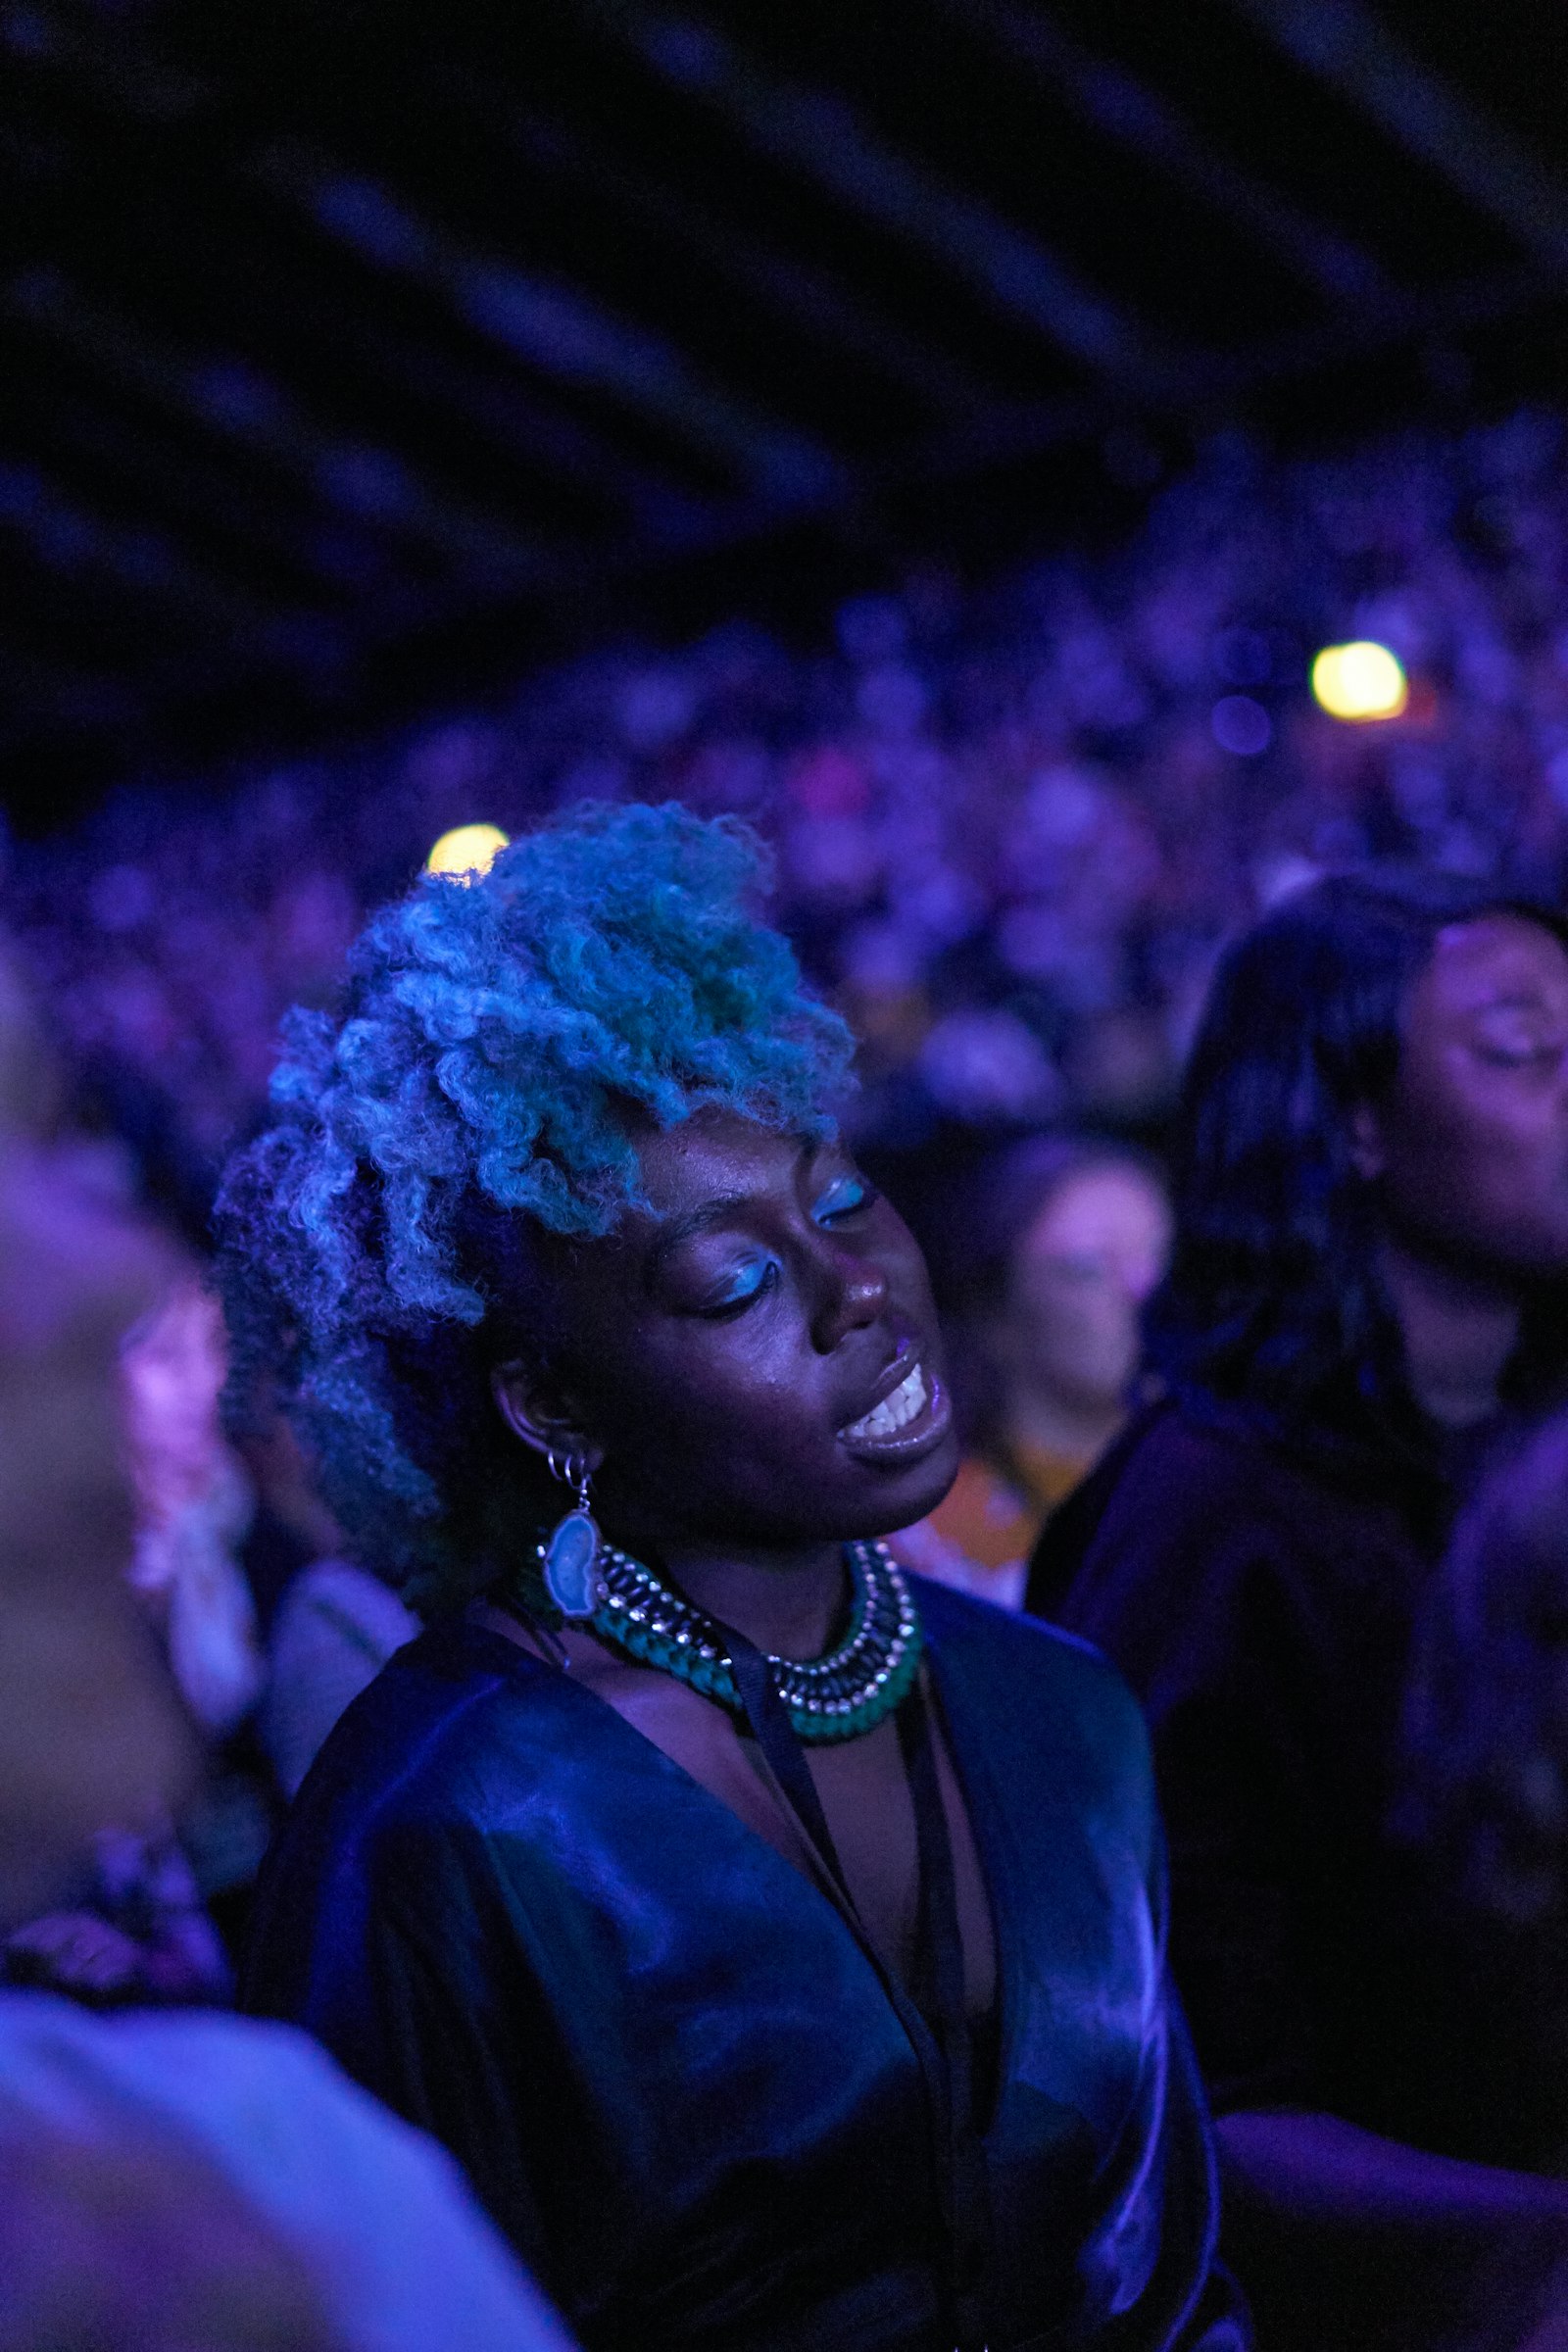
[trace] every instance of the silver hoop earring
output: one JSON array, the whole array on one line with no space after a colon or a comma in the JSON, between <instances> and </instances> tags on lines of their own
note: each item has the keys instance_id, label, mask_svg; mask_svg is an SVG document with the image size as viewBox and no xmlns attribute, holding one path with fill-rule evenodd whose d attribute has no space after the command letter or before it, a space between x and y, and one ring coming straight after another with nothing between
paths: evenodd
<instances>
[{"instance_id":1,"label":"silver hoop earring","mask_svg":"<svg viewBox=\"0 0 1568 2352\"><path fill-rule=\"evenodd\" d=\"M541 1550L544 1581L550 1599L564 1619L581 1621L592 1617L603 1601L603 1587L598 1568L603 1540L590 1508L590 1476L586 1456L573 1454L561 1463L552 1449L546 1456L553 1475L577 1491L575 1505L558 1522Z\"/></svg>"}]
</instances>

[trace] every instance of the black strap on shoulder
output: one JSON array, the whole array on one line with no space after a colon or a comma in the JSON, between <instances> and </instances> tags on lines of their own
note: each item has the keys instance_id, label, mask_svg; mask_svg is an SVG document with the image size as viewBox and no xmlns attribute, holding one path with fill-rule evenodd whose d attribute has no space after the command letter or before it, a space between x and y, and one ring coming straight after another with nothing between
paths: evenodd
<instances>
[{"instance_id":1,"label":"black strap on shoulder","mask_svg":"<svg viewBox=\"0 0 1568 2352\"><path fill-rule=\"evenodd\" d=\"M944 2284L945 2317L956 2352L978 2352L983 2340L979 2299L989 2263L991 2230L986 2161L974 2115L972 2038L967 2011L963 1953L951 1837L941 1791L929 1707L918 1680L899 1710L898 1730L915 1816L919 1876L916 1982L923 1999L914 2000L865 1931L856 1908L808 1762L766 1659L746 1638L725 1627L722 1631L747 1722L781 1790L838 1893L850 1925L874 1968L915 2052L925 2090L946 2250Z\"/></svg>"}]
</instances>

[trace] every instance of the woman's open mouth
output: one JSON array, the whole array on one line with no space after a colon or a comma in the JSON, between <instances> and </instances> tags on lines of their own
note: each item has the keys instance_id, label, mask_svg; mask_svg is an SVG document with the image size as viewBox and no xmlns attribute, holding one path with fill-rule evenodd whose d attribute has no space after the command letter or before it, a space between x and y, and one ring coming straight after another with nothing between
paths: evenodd
<instances>
[{"instance_id":1,"label":"woman's open mouth","mask_svg":"<svg viewBox=\"0 0 1568 2352\"><path fill-rule=\"evenodd\" d=\"M899 1383L874 1408L839 1432L840 1441L856 1457L872 1462L900 1462L919 1456L945 1437L951 1424L951 1405L939 1382L916 1360Z\"/></svg>"}]
</instances>

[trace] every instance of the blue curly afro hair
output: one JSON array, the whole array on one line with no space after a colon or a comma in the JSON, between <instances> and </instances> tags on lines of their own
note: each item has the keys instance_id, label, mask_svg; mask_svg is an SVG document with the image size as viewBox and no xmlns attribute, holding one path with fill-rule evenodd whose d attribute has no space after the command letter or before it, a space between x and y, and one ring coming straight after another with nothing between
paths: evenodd
<instances>
[{"instance_id":1,"label":"blue curly afro hair","mask_svg":"<svg viewBox=\"0 0 1568 2352\"><path fill-rule=\"evenodd\" d=\"M230 1396L238 1417L266 1390L285 1403L318 1460L324 1492L358 1554L424 1609L457 1601L503 1570L541 1516L537 1464L504 1430L489 1396L490 1368L528 1344L526 1232L602 1236L639 1197L638 1121L668 1128L711 1105L792 1132L828 1132L832 1099L848 1086L853 1039L840 1017L806 995L790 945L758 918L768 870L762 844L735 819L701 820L677 806L588 806L569 810L507 849L479 881L429 876L370 920L352 953L347 1004L337 1016L296 1009L286 1019L269 1127L229 1164L219 1207L220 1249L235 1355Z\"/></svg>"}]
</instances>

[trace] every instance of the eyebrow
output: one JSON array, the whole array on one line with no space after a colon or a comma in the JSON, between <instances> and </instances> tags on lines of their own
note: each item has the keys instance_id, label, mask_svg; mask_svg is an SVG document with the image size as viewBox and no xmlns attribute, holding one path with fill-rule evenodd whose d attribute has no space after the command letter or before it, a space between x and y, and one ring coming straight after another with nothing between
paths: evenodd
<instances>
[{"instance_id":1,"label":"eyebrow","mask_svg":"<svg viewBox=\"0 0 1568 2352\"><path fill-rule=\"evenodd\" d=\"M722 1225L736 1213L749 1205L754 1196L743 1194L730 1194L715 1198L697 1209L673 1218L662 1227L652 1241L645 1266L645 1279L651 1279L664 1259L689 1238Z\"/></svg>"},{"instance_id":2,"label":"eyebrow","mask_svg":"<svg viewBox=\"0 0 1568 2352\"><path fill-rule=\"evenodd\" d=\"M644 1265L644 1283L651 1283L664 1259L689 1239L718 1227L754 1204L756 1194L732 1193L715 1197L697 1208L667 1220L653 1237ZM796 1166L818 1155L825 1139L807 1137L800 1139Z\"/></svg>"}]
</instances>

